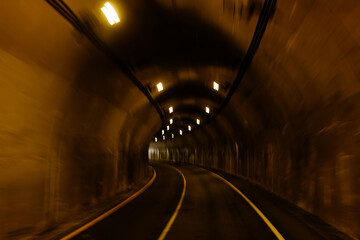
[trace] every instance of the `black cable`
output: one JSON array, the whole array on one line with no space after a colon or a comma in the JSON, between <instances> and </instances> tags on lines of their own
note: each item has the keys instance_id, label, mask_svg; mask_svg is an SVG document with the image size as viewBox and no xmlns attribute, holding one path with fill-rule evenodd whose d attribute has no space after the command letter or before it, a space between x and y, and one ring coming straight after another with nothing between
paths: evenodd
<instances>
[{"instance_id":1,"label":"black cable","mask_svg":"<svg viewBox=\"0 0 360 240\"><path fill-rule=\"evenodd\" d=\"M165 125L165 119L164 115L165 115L158 102L154 100L148 90L136 77L126 64L109 49L98 37L91 28L85 26L67 4L62 0L45 0L50 5L71 24L77 30L83 34L99 49L108 56L110 60L116 64L120 69L135 85L147 98L152 105L153 105L160 116L162 123L162 127L166 126Z\"/></svg>"},{"instance_id":2,"label":"black cable","mask_svg":"<svg viewBox=\"0 0 360 240\"><path fill-rule=\"evenodd\" d=\"M260 14L251 43L241 63L237 74L233 83L230 87L230 89L224 100L222 101L221 105L208 122L212 121L224 108L230 100L233 95L237 89L245 74L260 44L262 38L265 32L270 17L274 14L276 6L276 0L265 0L265 1Z\"/></svg>"}]
</instances>

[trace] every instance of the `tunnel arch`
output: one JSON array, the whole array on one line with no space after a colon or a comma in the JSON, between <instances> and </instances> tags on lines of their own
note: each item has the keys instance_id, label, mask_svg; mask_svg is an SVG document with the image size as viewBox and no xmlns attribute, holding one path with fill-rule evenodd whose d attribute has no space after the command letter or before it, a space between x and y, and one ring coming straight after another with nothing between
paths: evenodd
<instances>
[{"instance_id":1,"label":"tunnel arch","mask_svg":"<svg viewBox=\"0 0 360 240\"><path fill-rule=\"evenodd\" d=\"M166 157L171 153L173 162L190 163L227 172L244 178L318 216L351 236L359 237L358 187L359 97L359 1L268 1L231 1L233 8L221 1L196 0L172 1L126 1L123 24L112 28L101 22L90 22L98 10L96 1L69 2L70 7L78 18L75 22L68 21L57 14L49 5L47 1L37 3L10 1L1 1L0 75L1 90L0 112L1 156L0 189L5 189L6 195L0 202L6 212L0 215L0 236L10 236L12 232L38 233L65 222L70 216L99 205L146 181L151 173L148 163L148 147L155 149ZM215 115L202 115L210 120L182 135L154 143L154 135L160 137L170 118L180 120L180 125L173 123L174 133L190 123L195 126L194 117L201 115L205 103L213 106ZM265 12L269 22L265 29L263 23L258 32L257 22L265 22L259 5L267 9L276 4L276 11ZM155 87L159 81L164 83L164 92L157 93ZM215 92L211 87L214 80L220 84L220 92ZM167 109L172 104L176 111L170 116ZM257 4L255 11L250 11L248 3ZM28 200L25 204L21 200L25 195Z\"/></svg>"}]
</instances>

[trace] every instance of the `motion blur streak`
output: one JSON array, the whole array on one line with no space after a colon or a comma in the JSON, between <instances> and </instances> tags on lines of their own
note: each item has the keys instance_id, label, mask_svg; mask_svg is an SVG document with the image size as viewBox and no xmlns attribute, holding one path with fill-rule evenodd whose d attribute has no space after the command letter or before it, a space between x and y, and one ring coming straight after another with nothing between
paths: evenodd
<instances>
[{"instance_id":1,"label":"motion blur streak","mask_svg":"<svg viewBox=\"0 0 360 240\"><path fill-rule=\"evenodd\" d=\"M128 204L75 237L80 239L87 234L102 239L143 237L158 238L175 210L182 192L182 178L163 161L174 165L186 176L187 188L182 206L166 237L170 239L213 238L272 239L276 237L247 202L225 184L210 174L208 170L219 173L251 200L285 239L360 239L360 190L359 186L360 154L360 0L354 0L147 0L109 0L120 22L111 26L102 9L109 13L105 0L0 1L0 239L51 239L64 236L102 214L141 189L152 177L151 164L157 171L157 178L149 188ZM192 226L186 223L197 220Z\"/></svg>"}]
</instances>

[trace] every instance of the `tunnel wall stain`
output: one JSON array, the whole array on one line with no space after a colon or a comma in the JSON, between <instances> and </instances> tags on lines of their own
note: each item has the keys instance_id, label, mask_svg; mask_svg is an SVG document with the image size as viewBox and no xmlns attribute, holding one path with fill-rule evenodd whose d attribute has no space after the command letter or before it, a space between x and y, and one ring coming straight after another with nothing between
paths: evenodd
<instances>
[{"instance_id":1,"label":"tunnel wall stain","mask_svg":"<svg viewBox=\"0 0 360 240\"><path fill-rule=\"evenodd\" d=\"M86 217L87 212L97 208L101 203L120 197L123 192L132 189L149 178L151 174L147 161L147 153L148 141L161 124L161 120L156 111L142 94L106 57L83 38L65 21L55 14L45 1L36 4L26 1L1 1L0 6L0 23L1 28L0 47L0 223L0 239L18 239L58 228L62 224L70 225L79 216Z\"/></svg>"},{"instance_id":2,"label":"tunnel wall stain","mask_svg":"<svg viewBox=\"0 0 360 240\"><path fill-rule=\"evenodd\" d=\"M240 176L265 188L304 209L320 217L328 223L355 238L360 238L360 210L358 204L360 199L359 176L360 167L359 163L360 91L359 79L360 45L359 31L360 21L358 17L360 6L357 1L278 1L277 10L267 29L259 49L241 84L225 109L212 123L174 140L151 144L149 155L151 159L165 159L177 162L184 162L221 170Z\"/></svg>"}]
</instances>

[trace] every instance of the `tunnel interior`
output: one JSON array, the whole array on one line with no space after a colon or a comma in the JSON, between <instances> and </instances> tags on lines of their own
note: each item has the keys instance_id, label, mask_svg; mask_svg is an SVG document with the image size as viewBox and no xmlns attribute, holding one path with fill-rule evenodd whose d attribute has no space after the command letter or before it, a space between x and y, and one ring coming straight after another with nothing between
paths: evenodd
<instances>
[{"instance_id":1,"label":"tunnel interior","mask_svg":"<svg viewBox=\"0 0 360 240\"><path fill-rule=\"evenodd\" d=\"M0 210L0 238L10 239L15 237L38 234L71 221L73 217L108 202L148 181L152 174L149 161L163 161L194 165L222 171L240 177L265 189L307 211L354 238L360 238L359 180L360 106L360 2L355 0L312 1L240 0L115 0L111 2L120 16L120 22L111 26L101 11L104 1L92 0L63 1L51 0L35 2L19 0L0 2Z\"/></svg>"}]
</instances>

